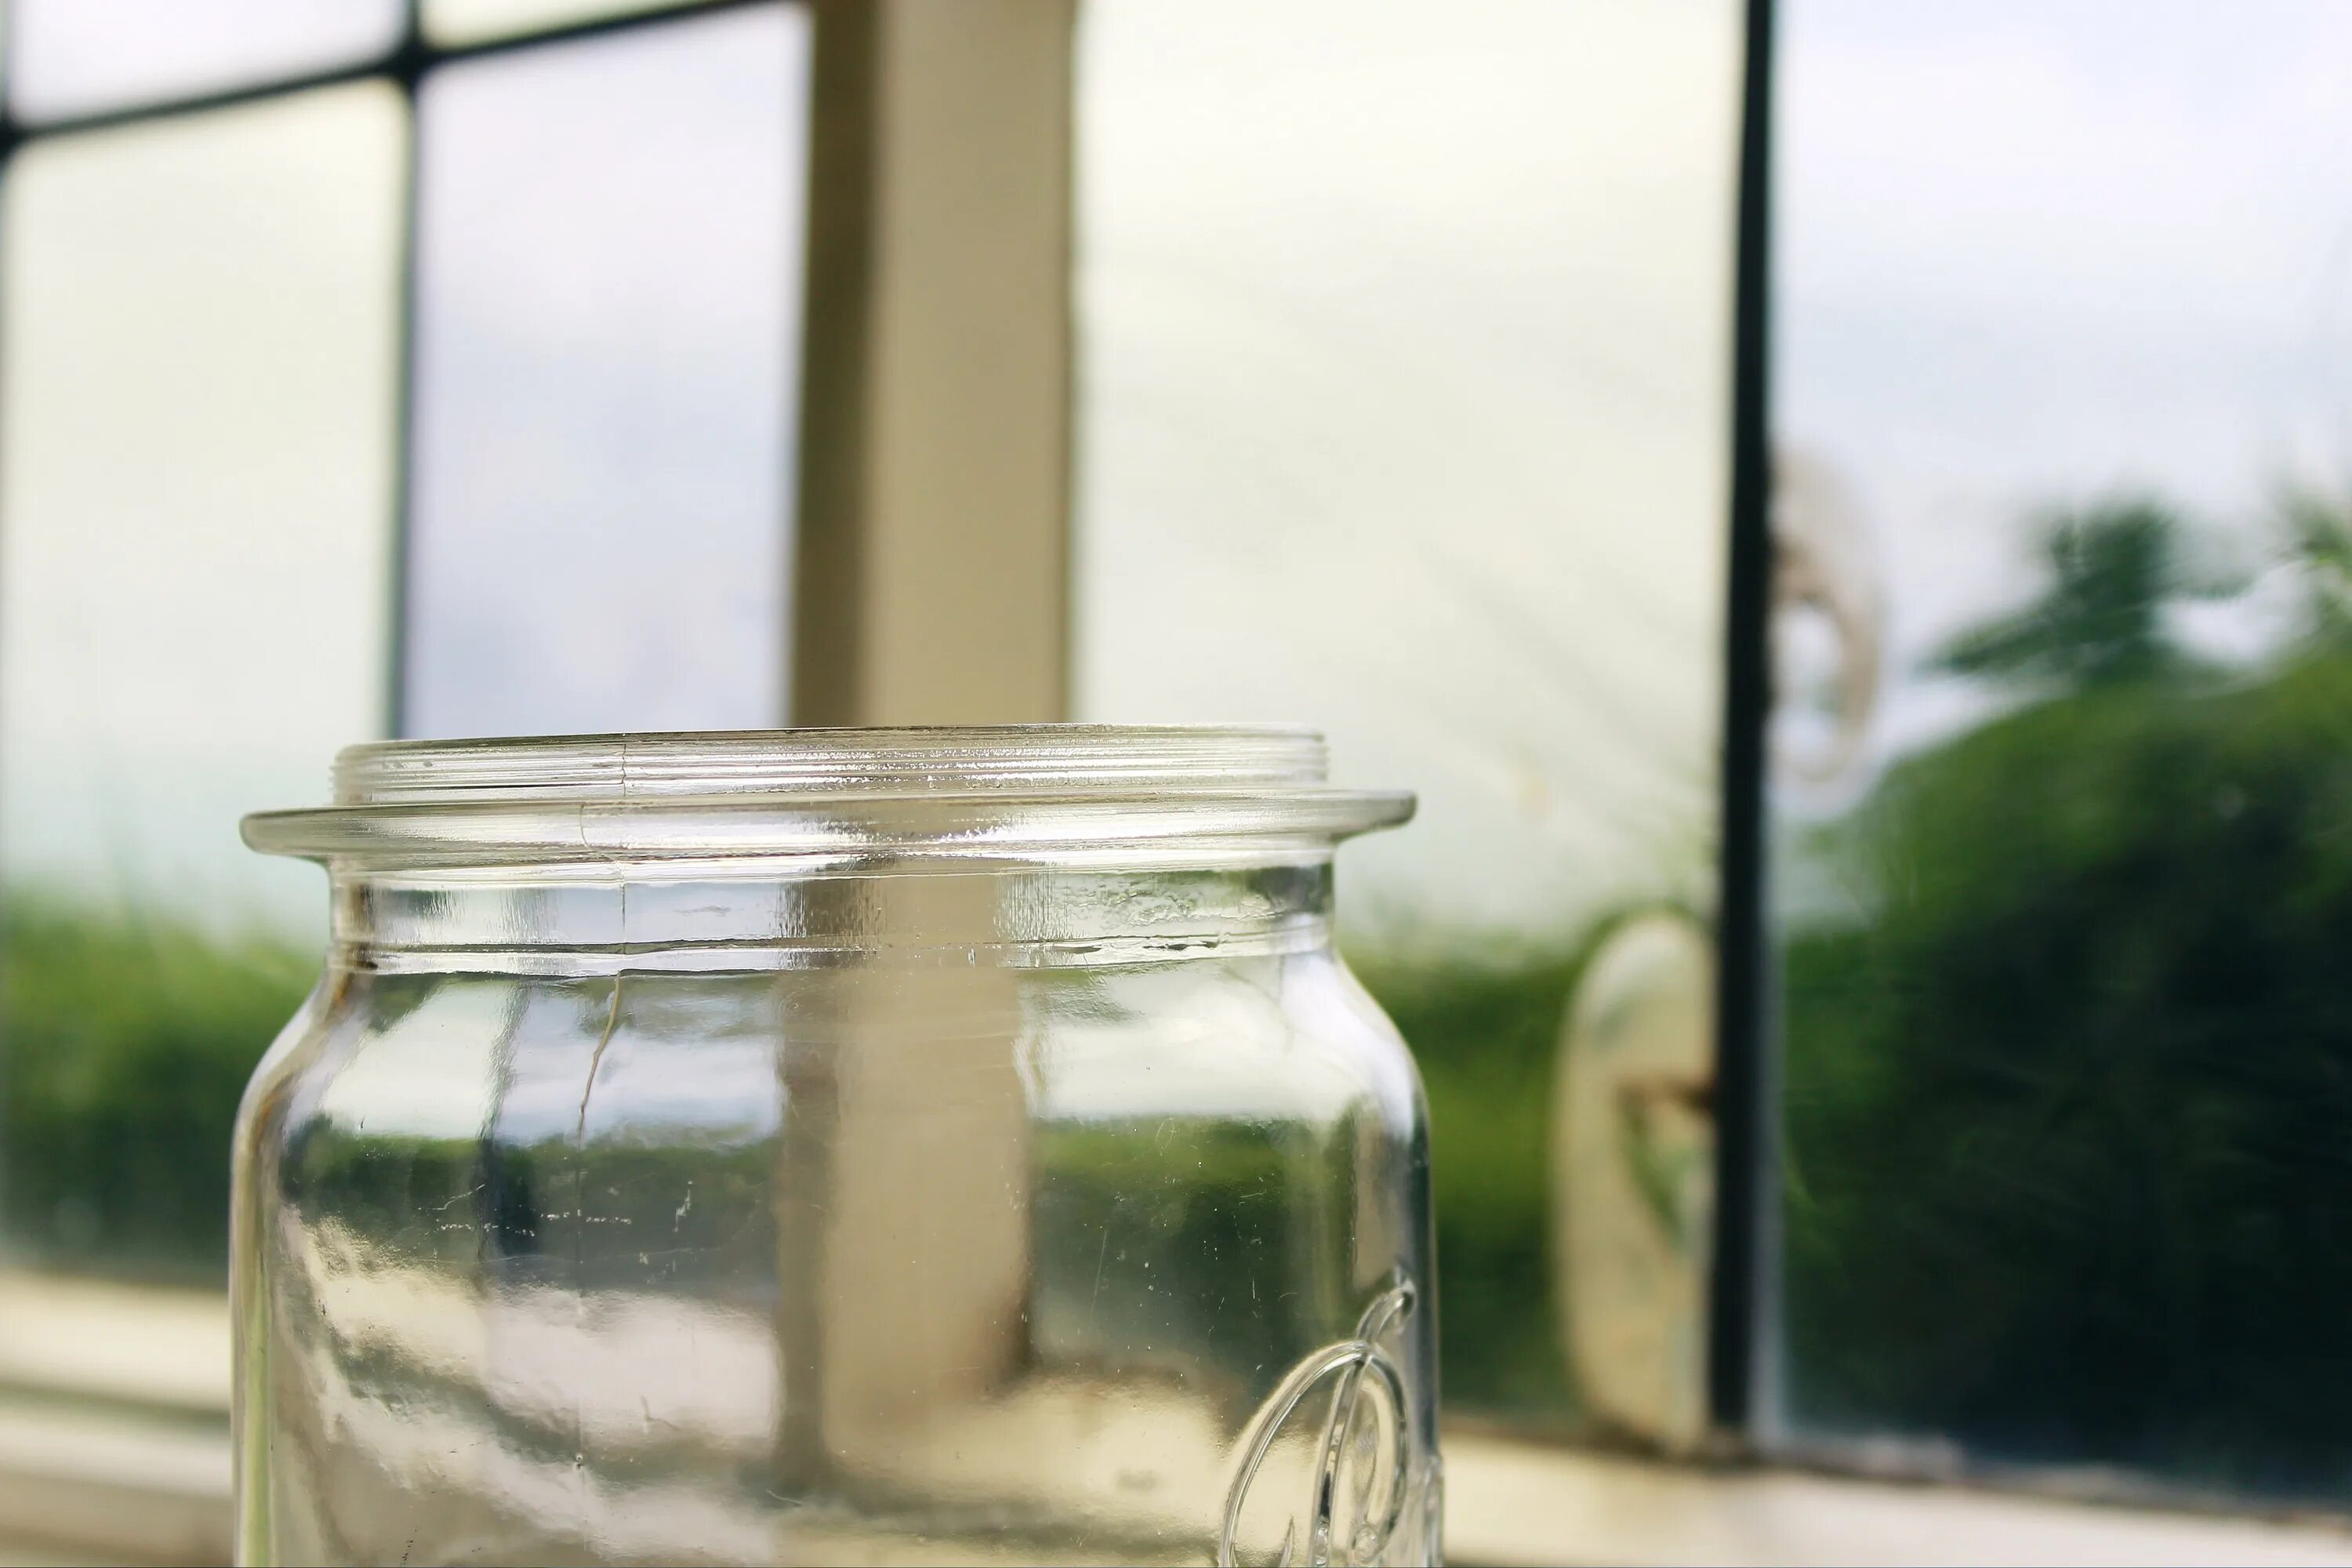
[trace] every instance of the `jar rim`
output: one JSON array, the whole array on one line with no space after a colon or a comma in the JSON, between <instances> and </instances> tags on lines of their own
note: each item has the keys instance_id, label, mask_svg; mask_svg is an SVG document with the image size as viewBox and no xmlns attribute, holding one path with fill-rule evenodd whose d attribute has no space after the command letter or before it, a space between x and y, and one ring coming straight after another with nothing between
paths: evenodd
<instances>
[{"instance_id":1,"label":"jar rim","mask_svg":"<svg viewBox=\"0 0 2352 1568\"><path fill-rule=\"evenodd\" d=\"M1239 789L1321 785L1326 777L1328 752L1322 734L1306 726L1039 724L1009 726L849 727L378 742L346 746L336 756L332 780L336 805L413 804L517 798L618 802L652 797L756 795L991 794L1010 790L1084 797L1170 789Z\"/></svg>"},{"instance_id":2,"label":"jar rim","mask_svg":"<svg viewBox=\"0 0 2352 1568\"><path fill-rule=\"evenodd\" d=\"M1039 725L811 729L380 742L345 747L334 760L332 805L247 816L244 840L261 852L383 864L444 865L789 855L1055 858L1153 845L1179 853L1217 840L1231 858L1259 858L1279 839L1313 847L1406 820L1414 806L1410 794L1336 790L1327 784L1328 750L1321 733L1304 725Z\"/></svg>"}]
</instances>

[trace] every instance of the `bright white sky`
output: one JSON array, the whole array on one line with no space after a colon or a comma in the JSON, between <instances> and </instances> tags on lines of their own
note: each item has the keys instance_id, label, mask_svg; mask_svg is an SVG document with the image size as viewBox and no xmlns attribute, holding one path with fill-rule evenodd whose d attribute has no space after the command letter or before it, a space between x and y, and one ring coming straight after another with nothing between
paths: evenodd
<instances>
[{"instance_id":1,"label":"bright white sky","mask_svg":"<svg viewBox=\"0 0 2352 1568\"><path fill-rule=\"evenodd\" d=\"M368 58L396 42L404 19L402 0L22 0L8 11L9 82L15 111L29 119L46 121L299 74Z\"/></svg>"},{"instance_id":2,"label":"bright white sky","mask_svg":"<svg viewBox=\"0 0 2352 1568\"><path fill-rule=\"evenodd\" d=\"M233 926L258 918L317 930L324 898L310 868L258 862L236 841L236 818L257 805L318 800L333 747L379 729L385 690L402 110L395 92L373 83L224 114L173 136L140 129L31 147L12 169L0 223L8 289L0 334L8 391L0 457L0 861L12 878L69 885L83 897L135 894Z\"/></svg>"},{"instance_id":3,"label":"bright white sky","mask_svg":"<svg viewBox=\"0 0 2352 1568\"><path fill-rule=\"evenodd\" d=\"M320 802L334 749L383 732L389 689L403 108L391 89L366 84L205 118L36 145L15 166L5 196L7 402L0 463L0 866L11 879L158 904L233 929L257 921L312 941L325 904L316 870L255 858L236 838L244 812ZM786 6L696 19L642 39L595 40L446 72L427 89L409 710L413 728L437 734L769 724L781 717L805 135L806 15ZM123 90L91 34L53 48L58 93ZM141 0L105 0L84 27L143 28Z\"/></svg>"},{"instance_id":4,"label":"bright white sky","mask_svg":"<svg viewBox=\"0 0 2352 1568\"><path fill-rule=\"evenodd\" d=\"M698 19L644 35L624 34L450 68L428 83L423 105L420 295L406 730L422 736L764 727L783 721L804 198L806 13L782 7Z\"/></svg>"},{"instance_id":5,"label":"bright white sky","mask_svg":"<svg viewBox=\"0 0 2352 1568\"><path fill-rule=\"evenodd\" d=\"M1404 0L1089 0L1080 35L1078 590L1077 686L1082 717L1118 721L1295 719L1328 728L1344 782L1418 789L1423 816L1406 831L1349 850L1342 904L1383 936L1452 941L1476 928L1557 935L1615 895L1703 892L1713 812L1738 36L1728 0L1480 0L1437 9Z\"/></svg>"},{"instance_id":6,"label":"bright white sky","mask_svg":"<svg viewBox=\"0 0 2352 1568\"><path fill-rule=\"evenodd\" d=\"M2286 476L2343 484L2352 468L2352 105L2340 66L2352 49L2352 9L2321 0L2254 0L2224 7L2177 0L2130 7L2028 0L1897 7L1860 0L1795 0L1782 16L1775 395L1783 441L1829 462L1854 491L1888 597L1895 683L1880 717L1877 753L1932 739L1976 710L1955 685L1905 677L1956 631L2033 595L2026 525L2039 510L2121 492L2157 493L2239 536L2249 557L2273 487ZM2273 610L2261 597L2202 617L2216 642L2245 642Z\"/></svg>"}]
</instances>

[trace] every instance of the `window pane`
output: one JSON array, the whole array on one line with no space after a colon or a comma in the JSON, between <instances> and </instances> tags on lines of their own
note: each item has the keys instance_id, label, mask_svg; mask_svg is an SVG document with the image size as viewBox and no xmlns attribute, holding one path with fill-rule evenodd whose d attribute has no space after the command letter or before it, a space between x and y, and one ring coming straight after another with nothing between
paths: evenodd
<instances>
[{"instance_id":1,"label":"window pane","mask_svg":"<svg viewBox=\"0 0 2352 1568\"><path fill-rule=\"evenodd\" d=\"M242 812L317 799L332 747L380 732L385 689L403 109L393 89L369 83L196 118L30 144L12 166L6 189L0 451L0 1182L10 1247L37 1258L218 1269L225 1226L227 1126L249 1068L315 974L324 908L313 872L250 856L236 834Z\"/></svg>"},{"instance_id":2,"label":"window pane","mask_svg":"<svg viewBox=\"0 0 2352 1568\"><path fill-rule=\"evenodd\" d=\"M1731 3L1255 4L1097 0L1083 12L1080 66L1077 689L1083 718L1131 721L1302 720L1328 728L1346 778L1421 791L1419 821L1347 852L1350 953L1417 1047L1433 1104L1448 1399L1555 1422L1580 1412L1654 1426L1664 1363L1696 1373L1681 1351L1657 1350L1640 1389L1595 1389L1572 1361L1550 1268L1549 1175L1559 1125L1579 1117L1553 1067L1575 980L1597 945L1635 910L1661 921L1669 998L1705 995L1705 939L1689 937L1713 888L1739 13ZM1646 1231L1631 1244L1675 1252L1632 1320L1692 1324L1705 1221L1695 1244ZM1624 1310L1587 1302L1588 1346L1608 1342ZM1704 1034L1677 1068L1706 1078ZM1605 1242L1620 1214L1576 1234Z\"/></svg>"},{"instance_id":3,"label":"window pane","mask_svg":"<svg viewBox=\"0 0 2352 1568\"><path fill-rule=\"evenodd\" d=\"M451 67L430 79L422 100L420 268L404 727L417 735L745 727L782 721L806 130L807 26L800 11L761 7Z\"/></svg>"},{"instance_id":4,"label":"window pane","mask_svg":"<svg viewBox=\"0 0 2352 1568\"><path fill-rule=\"evenodd\" d=\"M1781 83L1777 399L1780 523L1815 625L1790 626L1773 871L1786 1001L1785 1418L1790 1441L1919 1457L2153 1473L2208 1487L2352 1494L2343 1466L2352 1419L2328 1392L2352 1375L2352 1234L2342 1195L2352 1178L2352 994L2342 979L2352 916L2352 500L2344 366L2352 345L2352 255L2344 244L2352 110L2335 67L2352 45L2352 12L2315 0L2136 7L2128 26L2089 0L1892 7L1858 0L1789 0Z\"/></svg>"},{"instance_id":5,"label":"window pane","mask_svg":"<svg viewBox=\"0 0 2352 1568\"><path fill-rule=\"evenodd\" d=\"M453 47L568 26L606 17L646 13L686 4L688 0L421 0L421 19L427 38L439 46Z\"/></svg>"},{"instance_id":6,"label":"window pane","mask_svg":"<svg viewBox=\"0 0 2352 1568\"><path fill-rule=\"evenodd\" d=\"M41 121L243 86L358 62L392 47L400 35L405 9L400 0L16 0L9 12L8 89L11 108L21 120Z\"/></svg>"}]
</instances>

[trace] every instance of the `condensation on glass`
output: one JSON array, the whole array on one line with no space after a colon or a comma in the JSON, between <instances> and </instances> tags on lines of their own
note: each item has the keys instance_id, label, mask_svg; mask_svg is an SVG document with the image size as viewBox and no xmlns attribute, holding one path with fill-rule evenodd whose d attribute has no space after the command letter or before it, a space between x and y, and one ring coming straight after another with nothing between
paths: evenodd
<instances>
[{"instance_id":1,"label":"condensation on glass","mask_svg":"<svg viewBox=\"0 0 2352 1568\"><path fill-rule=\"evenodd\" d=\"M2352 109L2335 66L2352 47L2352 12L2306 0L2115 9L2091 3L1887 6L1859 0L1791 0L1780 7L1773 388L1782 600L1770 876L1785 1037L1777 1444L1921 1466L2061 1466L2075 1485L2166 1484L2352 1500L2344 1465L2352 1419L2332 1393L2352 1371L2352 1238L2342 1197L2352 1178L2352 994L2341 979L2352 910L2352 247L2346 244Z\"/></svg>"},{"instance_id":2,"label":"condensation on glass","mask_svg":"<svg viewBox=\"0 0 2352 1568\"><path fill-rule=\"evenodd\" d=\"M10 1261L221 1277L227 1185L220 1152L260 1041L308 984L321 925L315 892L299 868L256 862L225 826L240 810L305 786L325 748L380 730L384 705L405 110L394 89L365 83L130 128L40 138L10 163L0 226L0 1022L8 1090L0 1106L0 1183Z\"/></svg>"},{"instance_id":3,"label":"condensation on glass","mask_svg":"<svg viewBox=\"0 0 2352 1568\"><path fill-rule=\"evenodd\" d=\"M421 91L415 390L402 731L425 736L764 726L782 721L807 133L808 17L797 6L751 6L446 66Z\"/></svg>"},{"instance_id":4,"label":"condensation on glass","mask_svg":"<svg viewBox=\"0 0 2352 1568\"><path fill-rule=\"evenodd\" d=\"M240 1552L245 1562L1433 1561L1439 1517L1426 1139L1412 1059L1329 946L1332 848L1342 837L1403 820L1411 797L1333 790L1311 731L1050 727L374 744L342 753L333 806L247 818L249 844L327 864L335 922L327 973L254 1077L236 1136L235 1306Z\"/></svg>"},{"instance_id":5,"label":"condensation on glass","mask_svg":"<svg viewBox=\"0 0 2352 1568\"><path fill-rule=\"evenodd\" d=\"M354 64L392 49L406 23L403 0L17 0L7 9L6 70L9 109L19 120L37 123L183 99Z\"/></svg>"},{"instance_id":6,"label":"condensation on glass","mask_svg":"<svg viewBox=\"0 0 2352 1568\"><path fill-rule=\"evenodd\" d=\"M1090 1L1079 12L1076 697L1081 717L1327 716L1334 742L1361 766L1413 773L1424 803L1417 831L1363 849L1348 901L1349 955L1422 1052L1446 1177L1440 1190L1448 1402L1486 1416L1683 1443L1704 1418L1698 1354L1711 1225L1711 957L1741 7L1728 0L1480 0L1471 5ZM1605 982L1608 1005L1579 996L1587 973Z\"/></svg>"}]
</instances>

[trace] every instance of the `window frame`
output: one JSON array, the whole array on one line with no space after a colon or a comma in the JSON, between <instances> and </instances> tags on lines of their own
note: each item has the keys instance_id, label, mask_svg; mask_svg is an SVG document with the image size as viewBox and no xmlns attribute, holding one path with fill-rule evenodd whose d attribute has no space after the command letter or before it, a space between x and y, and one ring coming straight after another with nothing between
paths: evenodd
<instances>
[{"instance_id":1,"label":"window frame","mask_svg":"<svg viewBox=\"0 0 2352 1568\"><path fill-rule=\"evenodd\" d=\"M1074 34L1079 0L800 0L813 21L808 228L794 509L791 651L790 721L803 724L1051 721L1069 713ZM1775 1209L1771 988L1762 895L1765 730L1769 706L1769 356L1772 0L1742 0L1747 30L1738 172L1717 1031L1717 1224L1708 1289L1707 1391L1714 1439L1699 1459L1632 1456L1519 1439L1448 1420L1449 1553L1472 1562L1861 1561L1903 1550L1950 1560L2316 1562L2352 1552L2352 1530L2339 1523L2037 1495L2032 1483L1816 1473L1759 1445ZM215 1398L140 1399L109 1370L58 1366L38 1376L0 1353L0 1556L74 1552L135 1561L226 1561L232 1535L226 1376ZM54 137L173 119L356 81L387 79L406 98L413 151L420 88L442 66L653 27L775 0L698 0L461 44L434 45L412 0L399 41L377 56L314 72L30 125L0 110L0 179L24 147ZM404 175L391 623L383 722L400 732L405 661L419 165L412 154Z\"/></svg>"},{"instance_id":2,"label":"window frame","mask_svg":"<svg viewBox=\"0 0 2352 1568\"><path fill-rule=\"evenodd\" d=\"M384 734L401 734L405 716L404 680L408 638L409 582L418 297L419 104L424 85L438 69L464 62L517 55L572 42L781 3L777 0L668 0L655 9L596 16L528 32L436 45L424 30L422 0L404 0L401 30L386 48L356 59L239 84L27 122L15 113L13 82L0 92L0 183L8 179L19 153L40 143L121 128L155 127L219 110L289 99L323 89L375 81L394 87L404 105L407 155L403 163L400 193L396 373L390 447L394 452L387 647L378 724Z\"/></svg>"},{"instance_id":3,"label":"window frame","mask_svg":"<svg viewBox=\"0 0 2352 1568\"><path fill-rule=\"evenodd\" d=\"M950 8L910 0L792 0L813 22L808 224L796 490L775 526L792 529L791 719L800 724L1051 721L1064 717L1069 383L1070 72L1075 0L962 0ZM179 1368L169 1390L146 1390L139 1373L153 1354L113 1357L85 1331L82 1307L34 1291L1 1300L0 1390L0 1560L228 1561L232 1539L226 1366ZM432 43L411 0L398 41L371 57L306 72L26 124L0 106L0 180L23 150L54 139L179 120L357 82L387 81L403 95L410 152L402 175L390 622L380 723L388 734L403 730L417 320L418 100L441 67L677 24L778 0L695 0L449 46ZM155 1292L153 1330L185 1327L191 1292ZM995 322L993 353L966 328L974 319ZM215 1297L220 1335L229 1332L226 1298Z\"/></svg>"}]
</instances>

